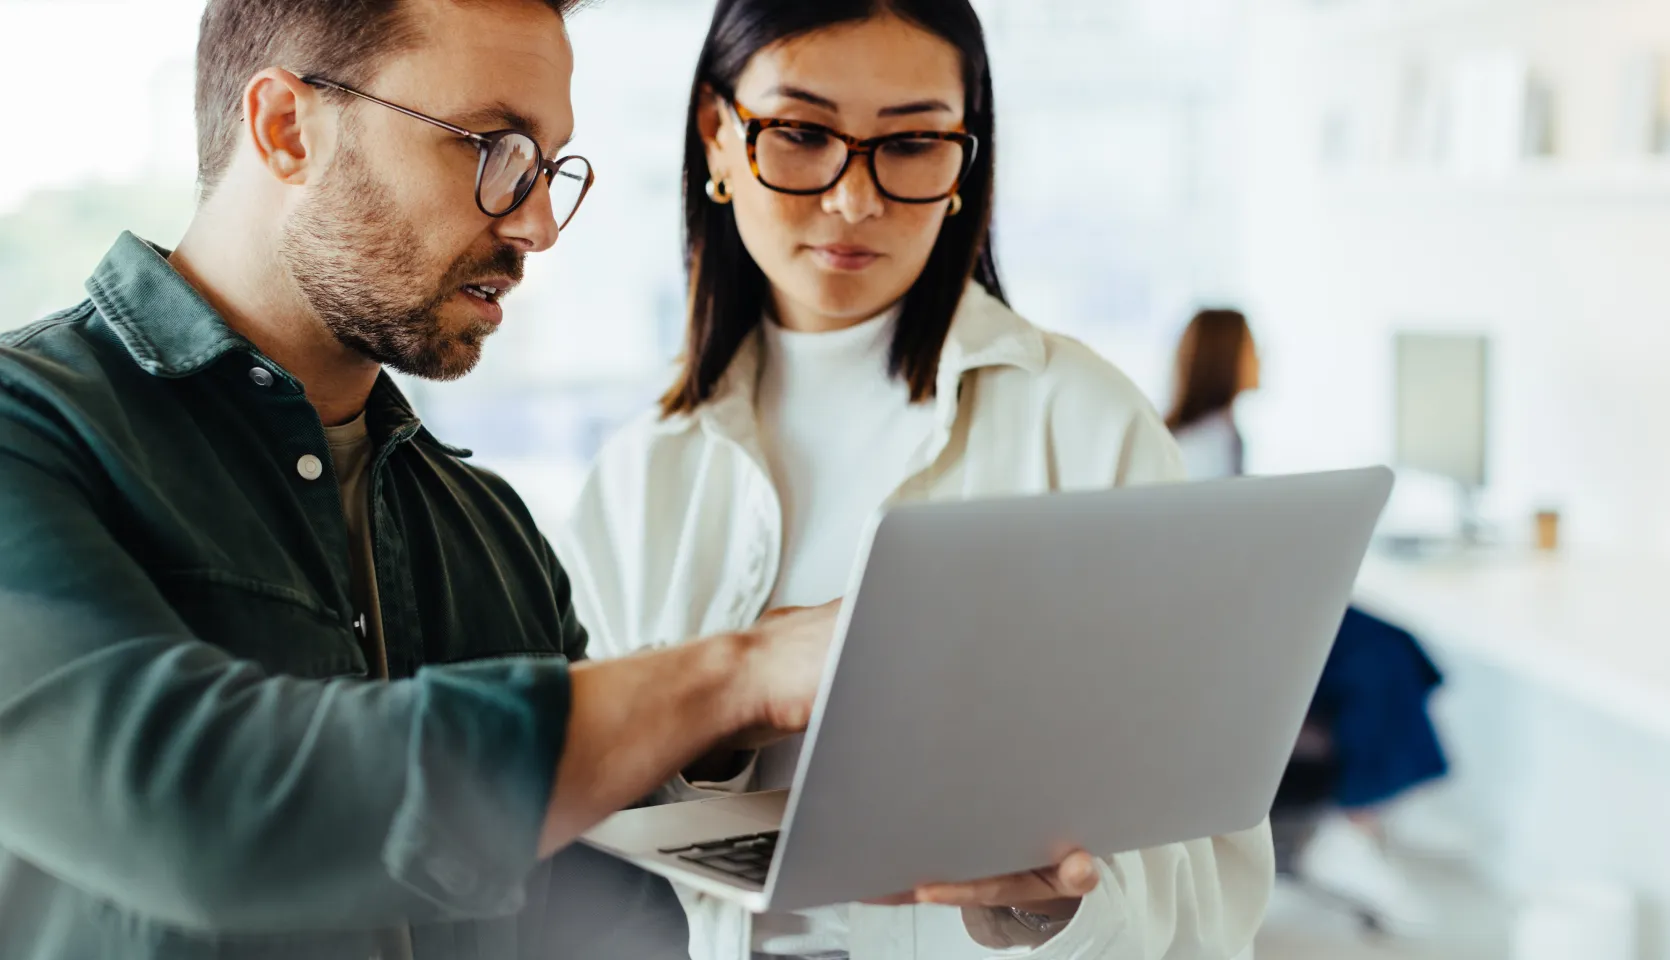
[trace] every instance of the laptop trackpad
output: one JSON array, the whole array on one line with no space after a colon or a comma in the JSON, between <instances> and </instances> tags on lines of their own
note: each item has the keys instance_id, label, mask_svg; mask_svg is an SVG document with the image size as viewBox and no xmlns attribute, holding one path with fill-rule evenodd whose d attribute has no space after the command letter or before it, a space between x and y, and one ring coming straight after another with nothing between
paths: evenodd
<instances>
[{"instance_id":1,"label":"laptop trackpad","mask_svg":"<svg viewBox=\"0 0 1670 960\"><path fill-rule=\"evenodd\" d=\"M789 790L781 789L726 798L714 802L722 805L726 811L736 813L759 821L766 825L764 829L779 829L785 813L789 794Z\"/></svg>"}]
</instances>

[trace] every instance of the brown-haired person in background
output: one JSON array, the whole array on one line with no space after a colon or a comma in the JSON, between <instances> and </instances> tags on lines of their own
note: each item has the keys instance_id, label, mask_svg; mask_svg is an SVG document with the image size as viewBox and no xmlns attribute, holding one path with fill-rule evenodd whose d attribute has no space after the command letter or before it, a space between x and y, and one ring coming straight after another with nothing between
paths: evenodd
<instances>
[{"instance_id":1,"label":"brown-haired person in background","mask_svg":"<svg viewBox=\"0 0 1670 960\"><path fill-rule=\"evenodd\" d=\"M1433 911L1387 853L1381 813L1395 800L1447 773L1447 763L1426 705L1442 677L1412 635L1353 606L1347 613L1312 705L1302 749L1326 755L1324 763L1295 762L1283 784L1277 806L1323 798L1332 806L1294 859L1294 870L1308 883L1354 903L1390 931L1416 936L1430 932ZM1233 410L1238 397L1261 386L1261 360L1246 317L1236 310L1215 309L1199 312L1188 325L1178 349L1173 403L1166 422L1176 435L1191 480L1213 480L1242 475L1247 452Z\"/></svg>"},{"instance_id":2,"label":"brown-haired person in background","mask_svg":"<svg viewBox=\"0 0 1670 960\"><path fill-rule=\"evenodd\" d=\"M1234 404L1242 394L1260 388L1261 362L1246 318L1234 310L1203 310L1194 317L1186 329L1177 352L1173 402L1165 423L1178 440L1189 478L1199 480L1241 475L1245 467L1245 449L1234 415Z\"/></svg>"},{"instance_id":3,"label":"brown-haired person in background","mask_svg":"<svg viewBox=\"0 0 1670 960\"><path fill-rule=\"evenodd\" d=\"M573 132L566 0L211 0L204 13L197 66L202 200L186 236L173 252L124 234L87 283L90 300L0 339L0 957L34 960L547 960L684 956L684 916L666 884L568 846L576 836L733 735L802 729L825 661L834 609L780 616L639 658L591 663L564 572L513 489L428 433L382 369L448 380L474 367L528 256L552 248L591 184L589 163L561 153ZM37 141L42 158L97 142L63 132Z\"/></svg>"}]
</instances>

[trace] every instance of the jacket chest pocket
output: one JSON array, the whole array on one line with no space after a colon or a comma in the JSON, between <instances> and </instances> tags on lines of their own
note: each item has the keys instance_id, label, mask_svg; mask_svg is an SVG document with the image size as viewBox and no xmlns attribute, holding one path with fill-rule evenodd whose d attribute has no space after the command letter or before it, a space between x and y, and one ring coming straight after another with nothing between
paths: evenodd
<instances>
[{"instance_id":1,"label":"jacket chest pocket","mask_svg":"<svg viewBox=\"0 0 1670 960\"><path fill-rule=\"evenodd\" d=\"M358 638L346 615L338 614L305 590L218 570L189 570L166 573L157 582L172 606L199 639L225 650L233 657L257 664L270 674L319 679L368 675L368 664Z\"/></svg>"}]
</instances>

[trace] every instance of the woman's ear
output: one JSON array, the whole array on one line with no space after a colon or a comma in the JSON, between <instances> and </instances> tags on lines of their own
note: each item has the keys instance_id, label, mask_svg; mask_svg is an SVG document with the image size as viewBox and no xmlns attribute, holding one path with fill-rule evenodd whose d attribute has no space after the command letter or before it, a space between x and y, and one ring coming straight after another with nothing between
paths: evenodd
<instances>
[{"instance_id":1,"label":"woman's ear","mask_svg":"<svg viewBox=\"0 0 1670 960\"><path fill-rule=\"evenodd\" d=\"M705 149L710 176L716 181L728 178L723 145L724 133L727 128L728 108L723 97L710 87L703 85L698 111L698 126Z\"/></svg>"}]
</instances>

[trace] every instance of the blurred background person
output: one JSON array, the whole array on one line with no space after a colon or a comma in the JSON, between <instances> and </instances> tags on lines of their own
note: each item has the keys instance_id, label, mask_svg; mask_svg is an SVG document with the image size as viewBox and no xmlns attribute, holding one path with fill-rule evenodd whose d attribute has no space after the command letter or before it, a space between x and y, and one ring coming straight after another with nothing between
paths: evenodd
<instances>
[{"instance_id":1,"label":"blurred background person","mask_svg":"<svg viewBox=\"0 0 1670 960\"><path fill-rule=\"evenodd\" d=\"M1426 706L1442 676L1410 633L1354 607L1348 611L1322 678L1292 765L1277 800L1278 810L1326 802L1331 808L1307 828L1291 867L1303 881L1358 905L1386 929L1412 935L1430 934L1434 911L1388 855L1381 814L1384 808L1415 788L1444 776L1448 766ZM1238 477L1245 472L1246 446L1234 413L1237 399L1260 386L1262 363L1246 316L1234 309L1206 309L1194 315L1178 346L1173 404L1165 421L1177 438L1192 481Z\"/></svg>"},{"instance_id":2,"label":"blurred background person","mask_svg":"<svg viewBox=\"0 0 1670 960\"><path fill-rule=\"evenodd\" d=\"M1260 359L1246 319L1238 310L1213 309L1200 311L1189 324L1177 349L1175 395L1165 422L1178 441L1189 478L1198 480L1240 476L1245 470L1245 444L1235 417L1235 404L1242 394L1259 388L1261 372Z\"/></svg>"}]
</instances>

